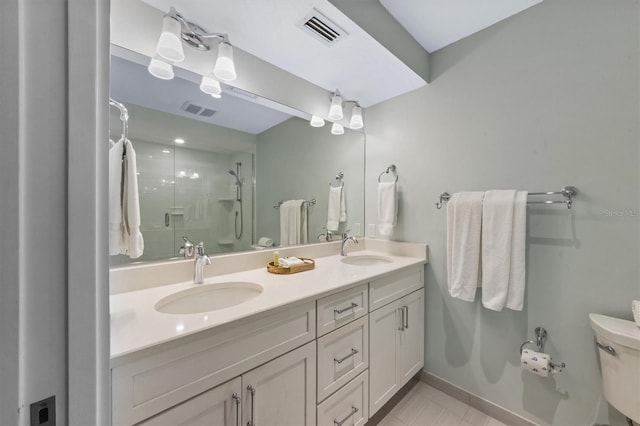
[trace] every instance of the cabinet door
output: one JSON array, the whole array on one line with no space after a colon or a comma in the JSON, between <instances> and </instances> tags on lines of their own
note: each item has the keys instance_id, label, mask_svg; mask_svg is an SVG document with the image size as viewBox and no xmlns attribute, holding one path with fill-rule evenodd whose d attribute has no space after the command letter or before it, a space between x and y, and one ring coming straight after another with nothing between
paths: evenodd
<instances>
[{"instance_id":1,"label":"cabinet door","mask_svg":"<svg viewBox=\"0 0 640 426\"><path fill-rule=\"evenodd\" d=\"M240 404L239 397L241 393L241 378L237 378L203 393L136 425L139 426L208 426L212 425L231 426L239 426Z\"/></svg>"},{"instance_id":2,"label":"cabinet door","mask_svg":"<svg viewBox=\"0 0 640 426\"><path fill-rule=\"evenodd\" d=\"M424 288L400 299L400 309L404 311L400 319L405 321L397 333L397 370L399 386L406 384L415 374L421 370L424 364Z\"/></svg>"},{"instance_id":3,"label":"cabinet door","mask_svg":"<svg viewBox=\"0 0 640 426\"><path fill-rule=\"evenodd\" d=\"M242 376L243 395L243 425L256 426L292 426L315 425L316 379L316 346L315 341L273 360L247 373Z\"/></svg>"},{"instance_id":4,"label":"cabinet door","mask_svg":"<svg viewBox=\"0 0 640 426\"><path fill-rule=\"evenodd\" d=\"M370 341L369 361L370 371L369 415L373 416L400 388L396 372L397 358L397 345L399 341L397 337L401 323L400 304L398 300L370 313L369 317Z\"/></svg>"}]
</instances>

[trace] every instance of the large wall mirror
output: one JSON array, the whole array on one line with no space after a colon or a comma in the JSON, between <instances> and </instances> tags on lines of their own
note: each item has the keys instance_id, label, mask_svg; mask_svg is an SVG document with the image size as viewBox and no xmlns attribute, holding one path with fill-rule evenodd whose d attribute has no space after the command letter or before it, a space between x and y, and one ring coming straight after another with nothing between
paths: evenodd
<instances>
[{"instance_id":1,"label":"large wall mirror","mask_svg":"<svg viewBox=\"0 0 640 426\"><path fill-rule=\"evenodd\" d=\"M111 70L111 98L123 103L130 111L128 135L136 151L142 234L145 241L144 254L136 260L120 255L110 257L113 266L132 262L179 258L184 236L194 243L204 242L206 253L215 254L260 249L259 240L271 239L277 247L281 244L281 203L288 200L304 200L307 215L306 236L299 243L314 243L327 224L330 187L342 184L337 178L341 173L347 218L339 224L338 232L350 229L357 233L364 227L364 177L365 143L364 133L346 129L344 135L332 135L329 125L315 129L309 125L309 115L253 94L224 85L221 99L202 93L199 87L200 76L178 68L172 80L159 80L146 71L149 58L112 45ZM123 129L115 108L111 113L110 136L116 142Z\"/></svg>"}]
</instances>

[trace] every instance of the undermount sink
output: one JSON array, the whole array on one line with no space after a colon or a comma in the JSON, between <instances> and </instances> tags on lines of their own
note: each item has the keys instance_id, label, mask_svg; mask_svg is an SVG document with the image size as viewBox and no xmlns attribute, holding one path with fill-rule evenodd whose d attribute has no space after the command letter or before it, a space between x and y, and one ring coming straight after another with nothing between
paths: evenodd
<instances>
[{"instance_id":1,"label":"undermount sink","mask_svg":"<svg viewBox=\"0 0 640 426\"><path fill-rule=\"evenodd\" d=\"M263 287L257 284L248 282L224 282L226 283L205 284L175 293L165 297L156 303L155 308L158 312L169 314L193 314L218 310L234 306L255 298L262 293Z\"/></svg>"},{"instance_id":2,"label":"undermount sink","mask_svg":"<svg viewBox=\"0 0 640 426\"><path fill-rule=\"evenodd\" d=\"M392 259L388 257L376 255L352 255L341 258L341 262L351 265L364 266L369 266L387 263L391 263Z\"/></svg>"}]
</instances>

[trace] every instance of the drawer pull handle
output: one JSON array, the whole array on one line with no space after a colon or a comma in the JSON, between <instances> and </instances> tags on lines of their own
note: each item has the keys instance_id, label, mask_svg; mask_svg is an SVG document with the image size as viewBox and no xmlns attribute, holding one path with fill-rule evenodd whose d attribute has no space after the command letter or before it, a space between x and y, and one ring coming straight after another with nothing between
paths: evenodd
<instances>
[{"instance_id":1,"label":"drawer pull handle","mask_svg":"<svg viewBox=\"0 0 640 426\"><path fill-rule=\"evenodd\" d=\"M334 314L338 315L350 310L354 310L360 305L356 304L358 303L352 302L351 305L342 309L334 309Z\"/></svg>"},{"instance_id":2,"label":"drawer pull handle","mask_svg":"<svg viewBox=\"0 0 640 426\"><path fill-rule=\"evenodd\" d=\"M251 417L249 421L247 422L247 426L255 426L254 412L255 406L255 396L256 390L252 385L248 385L247 388L251 396Z\"/></svg>"},{"instance_id":3,"label":"drawer pull handle","mask_svg":"<svg viewBox=\"0 0 640 426\"><path fill-rule=\"evenodd\" d=\"M352 409L350 413L344 418L340 421L334 420L334 424L337 426L342 426L345 422L359 411L359 409L353 406L352 405Z\"/></svg>"},{"instance_id":4,"label":"drawer pull handle","mask_svg":"<svg viewBox=\"0 0 640 426\"><path fill-rule=\"evenodd\" d=\"M351 353L339 359L334 357L334 361L338 363L339 364L359 353L358 349L352 348Z\"/></svg>"},{"instance_id":5,"label":"drawer pull handle","mask_svg":"<svg viewBox=\"0 0 640 426\"><path fill-rule=\"evenodd\" d=\"M615 350L612 346L606 345L606 346L596 341L596 343L597 347L601 349L611 355L614 356L616 355L616 351Z\"/></svg>"},{"instance_id":6,"label":"drawer pull handle","mask_svg":"<svg viewBox=\"0 0 640 426\"><path fill-rule=\"evenodd\" d=\"M404 318L405 322L404 329L408 329L409 327L409 309L407 305L403 306L403 310L405 310L405 314Z\"/></svg>"},{"instance_id":7,"label":"drawer pull handle","mask_svg":"<svg viewBox=\"0 0 640 426\"><path fill-rule=\"evenodd\" d=\"M400 326L398 329L400 331L404 331L405 327L405 311L404 307L397 308L400 312L401 317Z\"/></svg>"},{"instance_id":8,"label":"drawer pull handle","mask_svg":"<svg viewBox=\"0 0 640 426\"><path fill-rule=\"evenodd\" d=\"M236 408L236 426L239 426L240 422L240 414L239 410L240 410L241 399L238 395L238 394L234 392L232 395L232 399L235 400Z\"/></svg>"}]
</instances>

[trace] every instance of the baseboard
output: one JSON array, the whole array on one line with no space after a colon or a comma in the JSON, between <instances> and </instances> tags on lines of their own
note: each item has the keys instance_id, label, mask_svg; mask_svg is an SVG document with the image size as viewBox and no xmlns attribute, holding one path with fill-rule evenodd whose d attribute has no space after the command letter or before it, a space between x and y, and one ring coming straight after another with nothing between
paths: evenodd
<instances>
[{"instance_id":1,"label":"baseboard","mask_svg":"<svg viewBox=\"0 0 640 426\"><path fill-rule=\"evenodd\" d=\"M463 389L455 385L428 372L422 371L419 376L421 381L459 400L509 426L538 426L538 425L523 417Z\"/></svg>"}]
</instances>

